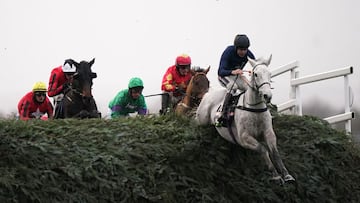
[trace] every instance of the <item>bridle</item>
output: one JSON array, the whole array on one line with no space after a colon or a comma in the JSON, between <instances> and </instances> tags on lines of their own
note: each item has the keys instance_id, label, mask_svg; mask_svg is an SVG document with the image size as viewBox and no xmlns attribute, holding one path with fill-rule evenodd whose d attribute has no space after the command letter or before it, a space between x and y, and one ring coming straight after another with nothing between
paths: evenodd
<instances>
[{"instance_id":1,"label":"bridle","mask_svg":"<svg viewBox=\"0 0 360 203\"><path fill-rule=\"evenodd\" d=\"M188 95L192 101L193 104L198 105L199 105L201 101L204 94L208 91L209 87L207 87L207 89L203 92L197 92L196 95L193 91L190 95ZM197 72L199 73L196 73L196 75L194 75L192 79L194 83L196 77L202 76L200 77L205 77L206 81L207 79L207 84L209 84L209 81L206 76L206 73L201 72Z\"/></svg>"},{"instance_id":2,"label":"bridle","mask_svg":"<svg viewBox=\"0 0 360 203\"><path fill-rule=\"evenodd\" d=\"M194 95L194 92L189 93L191 94L186 93L182 94L184 95L185 98L186 96L190 98L190 104L193 104L193 106L198 106L200 103L204 94L208 91L208 87L203 94L203 92L199 93L198 93ZM195 79L195 78L200 76L204 76L208 83L209 85L209 81L206 76L206 73L200 72L198 72L193 76L192 81L193 83ZM192 106L190 106L181 101L178 105L180 105L188 109L192 108Z\"/></svg>"},{"instance_id":3,"label":"bridle","mask_svg":"<svg viewBox=\"0 0 360 203\"><path fill-rule=\"evenodd\" d=\"M271 81L267 81L260 84L257 84L254 74L256 74L255 71L256 68L260 65L267 65L264 63L259 63L254 66L252 71L246 71L252 74L251 76L252 78L250 83L247 79L241 78L248 86L249 88L258 93L260 88L265 85L269 85L271 90L272 89L274 89L271 86ZM242 106L236 106L236 108L252 112L262 112L267 111L267 108L257 109L249 108ZM262 101L253 104L247 103L247 105L251 106L255 106L262 103L266 103L265 102L264 100L260 100ZM238 74L236 77L233 86L238 78ZM246 91L246 90L242 92L241 91L241 95L245 93ZM245 103L245 97L243 97L244 101L243 103Z\"/></svg>"},{"instance_id":4,"label":"bridle","mask_svg":"<svg viewBox=\"0 0 360 203\"><path fill-rule=\"evenodd\" d=\"M250 88L257 92L259 92L259 90L262 86L267 85L269 85L272 90L273 88L271 86L271 81L267 81L262 83L259 85L257 83L255 79L252 79L252 80L254 84L254 85L249 84L251 83L247 83ZM253 69L252 73L252 77L254 77L255 72L255 68L256 70L257 66L262 65L267 65L264 63L258 63L260 64L256 64Z\"/></svg>"},{"instance_id":5,"label":"bridle","mask_svg":"<svg viewBox=\"0 0 360 203\"><path fill-rule=\"evenodd\" d=\"M94 97L90 94L90 96L87 96L82 93L82 90L77 89L79 88L74 88L73 85L73 83L70 83L70 91L68 92L72 92L75 95L79 95L82 99L83 102L88 101ZM67 94L65 96L68 100L69 101L72 103L73 103L73 99ZM80 76L80 73L76 72L73 76ZM79 80L73 77L73 80L78 80L79 82Z\"/></svg>"}]
</instances>

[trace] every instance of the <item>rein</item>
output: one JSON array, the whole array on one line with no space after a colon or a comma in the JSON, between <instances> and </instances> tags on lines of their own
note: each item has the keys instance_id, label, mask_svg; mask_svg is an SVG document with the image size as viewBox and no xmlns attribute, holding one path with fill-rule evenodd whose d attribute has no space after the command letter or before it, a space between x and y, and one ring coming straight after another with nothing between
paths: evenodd
<instances>
[{"instance_id":1,"label":"rein","mask_svg":"<svg viewBox=\"0 0 360 203\"><path fill-rule=\"evenodd\" d=\"M181 100L177 105L182 107L188 110L193 108L199 105L202 99L202 96L200 95L204 95L204 92L200 91L195 91L194 93L194 85L192 85L196 82L195 78L199 76L205 76L205 77L207 80L207 82L209 82L208 79L206 78L206 73L200 72L198 72L192 77L191 82L192 83L191 90L188 85L188 87L186 92L182 93L183 98ZM204 91L207 92L208 90L208 86L207 89Z\"/></svg>"},{"instance_id":2,"label":"rein","mask_svg":"<svg viewBox=\"0 0 360 203\"><path fill-rule=\"evenodd\" d=\"M253 90L257 92L259 92L259 90L262 86L267 85L269 85L271 89L271 83L269 82L264 82L259 85L257 85L255 80L253 81L254 85L251 85L249 80L248 82L248 80L241 77L242 80ZM238 105L234 107L241 110L243 110L256 113L261 113L266 111L269 109L267 108L268 107L259 109L255 108L249 108L244 106ZM253 71L248 71L246 72L253 73L257 66L262 65L264 65L264 63L259 63L254 66ZM254 106L265 102L263 100L259 102L254 104L249 104L247 105ZM231 87L230 91L232 90L235 83L238 78L238 75L237 75L232 86ZM245 91L240 94L242 94L246 92L246 89ZM245 102L246 101L242 102L245 103ZM245 99L245 96L244 97Z\"/></svg>"},{"instance_id":3,"label":"rein","mask_svg":"<svg viewBox=\"0 0 360 203\"><path fill-rule=\"evenodd\" d=\"M69 92L72 92L82 97L83 98L93 98L93 96L83 96L85 95L78 90L74 88L73 89L71 85L70 88L71 88ZM72 103L73 103L73 99L67 94L64 96Z\"/></svg>"}]
</instances>

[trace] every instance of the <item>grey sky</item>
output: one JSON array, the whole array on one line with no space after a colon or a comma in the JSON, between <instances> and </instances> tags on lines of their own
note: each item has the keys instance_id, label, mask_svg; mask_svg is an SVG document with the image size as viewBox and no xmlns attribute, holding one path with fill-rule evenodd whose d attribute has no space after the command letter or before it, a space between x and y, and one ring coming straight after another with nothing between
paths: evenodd
<instances>
[{"instance_id":1,"label":"grey sky","mask_svg":"<svg viewBox=\"0 0 360 203\"><path fill-rule=\"evenodd\" d=\"M72 58L78 61L96 58L93 69L98 75L94 82L93 93L100 109L104 114L108 111L107 104L119 90L126 88L130 78L136 76L141 77L145 84L144 95L160 93L161 80L166 68L173 64L176 56L182 53L188 53L193 58L193 65L208 66L212 67L208 74L212 86L217 87L217 69L220 56L225 47L232 44L234 36L239 33L246 33L251 41L251 49L257 57L273 55L271 68L275 68L296 60L300 61L300 75L304 76L345 67L350 65L354 67L354 74L349 77L355 95L354 106L360 106L358 97L360 86L359 78L360 28L360 2L356 0L305 0L301 1L291 0L256 0L252 1L224 0L141 0L124 1L120 0L64 0L60 1L46 0L0 0L0 67L2 72L0 76L0 88L1 98L0 113L8 114L15 111L19 99L30 90L34 82L43 81L47 83L52 69L62 64L65 59ZM335 79L328 82L321 82L305 86L301 90L305 101L317 97L335 106L343 104L343 80ZM289 79L286 75L274 79L274 104L280 104L288 99ZM157 112L161 97L151 97L146 100L152 112Z\"/></svg>"}]
</instances>

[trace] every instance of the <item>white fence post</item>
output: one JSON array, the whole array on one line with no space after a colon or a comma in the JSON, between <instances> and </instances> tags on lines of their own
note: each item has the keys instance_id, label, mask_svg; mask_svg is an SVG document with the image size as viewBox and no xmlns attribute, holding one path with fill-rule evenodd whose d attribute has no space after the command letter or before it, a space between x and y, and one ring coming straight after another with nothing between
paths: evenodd
<instances>
[{"instance_id":1,"label":"white fence post","mask_svg":"<svg viewBox=\"0 0 360 203\"><path fill-rule=\"evenodd\" d=\"M298 62L293 62L272 71L272 77L274 77L290 70L290 85L291 87L289 96L290 100L282 104L278 105L278 112L282 112L286 110L290 110L291 114L302 115L302 103L300 91L300 86L306 84L315 82L334 78L344 76L345 108L345 113L326 118L323 119L331 124L345 121L345 127L347 133L351 133L351 119L354 118L354 113L350 111L350 91L349 80L348 75L353 73L353 67L346 67L341 69L307 76L303 77L299 77L299 72L295 70L298 66Z\"/></svg>"},{"instance_id":2,"label":"white fence post","mask_svg":"<svg viewBox=\"0 0 360 203\"><path fill-rule=\"evenodd\" d=\"M345 75L344 78L344 85L345 107L345 113L348 112L350 112L350 92L349 79L348 75ZM345 124L345 128L347 133L351 132L351 119L349 119Z\"/></svg>"},{"instance_id":3,"label":"white fence post","mask_svg":"<svg viewBox=\"0 0 360 203\"><path fill-rule=\"evenodd\" d=\"M295 89L295 94L296 92L295 97L296 102L295 111L296 115L300 115L300 116L304 115L302 113L302 102L300 90L300 86L299 85L295 86L290 86ZM299 78L299 73L300 75L299 71L296 71L295 74L295 78L293 79Z\"/></svg>"}]
</instances>

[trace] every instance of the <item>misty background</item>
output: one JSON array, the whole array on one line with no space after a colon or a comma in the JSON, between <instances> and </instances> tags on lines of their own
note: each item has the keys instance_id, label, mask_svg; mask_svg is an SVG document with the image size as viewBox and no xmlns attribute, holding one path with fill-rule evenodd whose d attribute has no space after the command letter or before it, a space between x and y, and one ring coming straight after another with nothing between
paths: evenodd
<instances>
[{"instance_id":1,"label":"misty background","mask_svg":"<svg viewBox=\"0 0 360 203\"><path fill-rule=\"evenodd\" d=\"M96 59L92 70L99 75L94 81L93 95L103 116L108 113L108 102L121 90L127 87L129 79L136 76L142 78L145 84L144 95L160 93L161 79L167 68L173 64L177 55L185 53L192 57L193 65L204 67L212 66L208 75L212 87L220 87L217 80L217 70L220 57L226 46L231 45L236 34L246 33L252 42L250 48L257 57L268 57L271 53L273 57L270 67L276 68L298 60L300 77L350 66L354 66L354 74L349 76L353 99L352 111L359 112L359 93L360 89L359 72L360 63L358 59L360 51L360 2L355 0L332 1L320 0L316 1L306 0L301 1L291 0L256 0L252 1L224 0L135 0L129 1L117 0L79 0L75 1L65 0L61 1L45 0L0 0L0 89L1 97L0 114L5 117L14 113L20 98L28 92L36 81L43 81L47 83L52 69L63 64L64 60L70 58L78 61ZM322 117L327 117L344 111L344 96L343 77L301 86L304 114L310 114ZM274 96L272 103L277 104L285 102L289 97L290 84L289 73L273 78ZM147 97L146 101L149 107L150 113L157 113L160 107L160 97ZM354 132L360 130L356 129L359 114L355 114L352 125Z\"/></svg>"}]
</instances>

